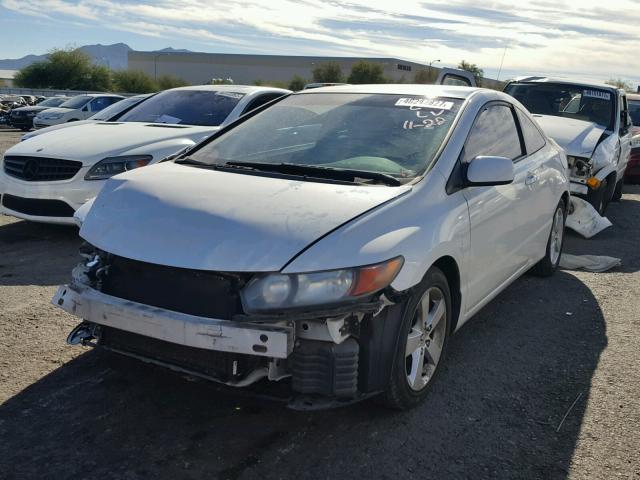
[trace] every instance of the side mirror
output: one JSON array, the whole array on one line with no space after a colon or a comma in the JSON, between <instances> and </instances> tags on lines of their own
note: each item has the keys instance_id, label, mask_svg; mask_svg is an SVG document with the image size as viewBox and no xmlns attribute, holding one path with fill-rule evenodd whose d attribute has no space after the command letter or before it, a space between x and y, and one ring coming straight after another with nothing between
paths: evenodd
<instances>
[{"instance_id":1,"label":"side mirror","mask_svg":"<svg viewBox=\"0 0 640 480\"><path fill-rule=\"evenodd\" d=\"M509 158L493 156L478 156L471 160L467 166L466 179L466 186L491 186L504 185L512 183L514 179L514 172L513 161Z\"/></svg>"}]
</instances>

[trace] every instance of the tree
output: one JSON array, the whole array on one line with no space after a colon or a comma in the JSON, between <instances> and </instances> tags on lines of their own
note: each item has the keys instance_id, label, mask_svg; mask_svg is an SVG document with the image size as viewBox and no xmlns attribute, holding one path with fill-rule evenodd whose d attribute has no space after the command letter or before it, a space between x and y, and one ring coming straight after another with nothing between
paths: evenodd
<instances>
[{"instance_id":1,"label":"tree","mask_svg":"<svg viewBox=\"0 0 640 480\"><path fill-rule=\"evenodd\" d=\"M157 86L159 90L163 90L180 87L188 85L186 81L181 78L169 75L163 75L157 78Z\"/></svg>"},{"instance_id":2,"label":"tree","mask_svg":"<svg viewBox=\"0 0 640 480\"><path fill-rule=\"evenodd\" d=\"M348 83L357 84L374 84L387 83L387 80L384 76L384 71L382 65L376 63L364 61L359 61L352 66L351 72L347 80Z\"/></svg>"},{"instance_id":3,"label":"tree","mask_svg":"<svg viewBox=\"0 0 640 480\"><path fill-rule=\"evenodd\" d=\"M437 77L437 69L431 68L418 70L414 76L413 82L417 84L433 84Z\"/></svg>"},{"instance_id":4,"label":"tree","mask_svg":"<svg viewBox=\"0 0 640 480\"><path fill-rule=\"evenodd\" d=\"M297 91L302 90L307 83L306 79L305 79L298 75L295 75L288 85L288 89L293 91Z\"/></svg>"},{"instance_id":5,"label":"tree","mask_svg":"<svg viewBox=\"0 0 640 480\"><path fill-rule=\"evenodd\" d=\"M111 72L107 67L95 65L88 55L77 49L54 49L49 54L46 60L34 63L22 69L16 74L14 81L17 86L32 88L45 88L105 91L111 89Z\"/></svg>"},{"instance_id":6,"label":"tree","mask_svg":"<svg viewBox=\"0 0 640 480\"><path fill-rule=\"evenodd\" d=\"M343 80L343 76L342 71L340 65L336 62L325 62L315 67L312 72L314 82L321 83L341 83Z\"/></svg>"},{"instance_id":7,"label":"tree","mask_svg":"<svg viewBox=\"0 0 640 480\"><path fill-rule=\"evenodd\" d=\"M115 89L116 91L133 93L148 93L156 91L159 89L158 84L147 74L141 71L134 71L125 70L113 72L113 77Z\"/></svg>"},{"instance_id":8,"label":"tree","mask_svg":"<svg viewBox=\"0 0 640 480\"><path fill-rule=\"evenodd\" d=\"M616 78L618 79L610 79L604 83L613 86L617 88L623 89L628 92L634 92L634 89L632 84L631 83L620 78Z\"/></svg>"},{"instance_id":9,"label":"tree","mask_svg":"<svg viewBox=\"0 0 640 480\"><path fill-rule=\"evenodd\" d=\"M474 77L478 86L480 86L482 81L482 77L484 76L484 72L482 68L480 68L475 64L470 63L463 60L459 64L457 68L467 71L473 74Z\"/></svg>"}]
</instances>

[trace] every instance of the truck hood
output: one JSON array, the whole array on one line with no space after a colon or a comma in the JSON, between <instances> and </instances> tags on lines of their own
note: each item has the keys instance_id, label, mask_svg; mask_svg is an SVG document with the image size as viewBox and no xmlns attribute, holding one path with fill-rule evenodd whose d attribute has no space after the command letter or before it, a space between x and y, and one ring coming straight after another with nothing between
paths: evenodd
<instances>
[{"instance_id":1,"label":"truck hood","mask_svg":"<svg viewBox=\"0 0 640 480\"><path fill-rule=\"evenodd\" d=\"M591 122L561 117L535 114L534 117L544 132L552 138L571 156L588 157L590 158L606 128Z\"/></svg>"},{"instance_id":2,"label":"truck hood","mask_svg":"<svg viewBox=\"0 0 640 480\"><path fill-rule=\"evenodd\" d=\"M166 147L167 141L175 141L177 145L181 139L186 139L192 144L201 141L216 131L219 127L185 126L147 123L97 122L91 122L40 134L30 138L29 141L19 143L5 153L13 155L27 155L42 156L82 161L84 166L90 166L107 157L127 154L135 150L134 154L154 154L154 144L161 144ZM183 145L178 145L176 151L180 149ZM148 146L148 150L143 149Z\"/></svg>"},{"instance_id":3,"label":"truck hood","mask_svg":"<svg viewBox=\"0 0 640 480\"><path fill-rule=\"evenodd\" d=\"M278 271L307 246L355 217L410 190L410 186L399 187L343 185L302 181L209 170L166 162L119 175L107 181L85 218L79 235L98 248L126 258L157 264L183 268L232 272Z\"/></svg>"}]
</instances>

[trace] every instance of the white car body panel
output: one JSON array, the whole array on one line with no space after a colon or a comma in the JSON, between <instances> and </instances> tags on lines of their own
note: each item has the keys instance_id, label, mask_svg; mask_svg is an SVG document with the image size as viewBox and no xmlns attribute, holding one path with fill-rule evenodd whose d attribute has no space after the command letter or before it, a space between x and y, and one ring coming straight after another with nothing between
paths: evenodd
<instances>
[{"instance_id":1,"label":"white car body panel","mask_svg":"<svg viewBox=\"0 0 640 480\"><path fill-rule=\"evenodd\" d=\"M86 217L80 233L85 240L108 252L141 261L178 267L208 270L299 273L372 264L402 255L406 261L391 286L399 292L418 284L428 269L439 259L450 257L459 267L462 304L458 327L511 282L544 256L555 208L569 187L565 155L552 140L539 151L515 163L515 181L509 185L494 187L469 187L450 194L444 190L478 111L488 102L507 99L520 109L524 107L504 94L488 90L442 89L455 97L455 92L465 91L466 102L435 167L416 183L398 187L377 186L367 187L305 182L205 170L193 167L165 164L121 175L108 182ZM331 87L330 91L368 89L383 91L397 86Z\"/></svg>"},{"instance_id":2,"label":"white car body panel","mask_svg":"<svg viewBox=\"0 0 640 480\"><path fill-rule=\"evenodd\" d=\"M598 141L606 129L603 127L594 123L577 119L565 118L549 115L542 115L534 114L533 116L544 131L556 141L569 155L582 157L586 156L590 157L594 150Z\"/></svg>"},{"instance_id":3,"label":"white car body panel","mask_svg":"<svg viewBox=\"0 0 640 480\"><path fill-rule=\"evenodd\" d=\"M87 201L97 195L106 180L83 180L91 167L105 158L129 155L152 155L151 165L194 145L208 137L224 126L236 120L245 112L245 108L258 96L266 92L286 94L288 90L260 87L232 86L210 86L182 87L176 90L229 90L241 92L245 94L220 126L199 126L156 123L120 122L101 122L87 121L63 125L59 128L35 136L8 149L4 155L12 155L56 158L83 162L83 166L72 179L57 181L27 181L7 175L4 171L0 171L0 192L28 199L61 200L76 210ZM34 216L11 210L0 204L0 212L32 221L57 224L75 224L74 217Z\"/></svg>"},{"instance_id":4,"label":"white car body panel","mask_svg":"<svg viewBox=\"0 0 640 480\"><path fill-rule=\"evenodd\" d=\"M126 258L184 268L224 271L279 271L294 256L311 242L351 219L407 191L411 187L359 187L277 179L198 169L169 162L124 174L108 181L82 225L81 236L97 247Z\"/></svg>"}]
</instances>

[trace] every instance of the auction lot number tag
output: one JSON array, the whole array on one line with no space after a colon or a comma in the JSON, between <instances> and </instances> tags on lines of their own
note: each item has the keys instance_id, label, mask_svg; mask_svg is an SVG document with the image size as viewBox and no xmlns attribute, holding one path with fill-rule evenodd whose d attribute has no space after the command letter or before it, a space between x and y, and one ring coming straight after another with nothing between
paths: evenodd
<instances>
[{"instance_id":1,"label":"auction lot number tag","mask_svg":"<svg viewBox=\"0 0 640 480\"><path fill-rule=\"evenodd\" d=\"M450 110L454 107L454 103L446 101L438 100L431 98L401 98L396 101L395 106L410 107L416 107L432 109L439 110Z\"/></svg>"}]
</instances>

